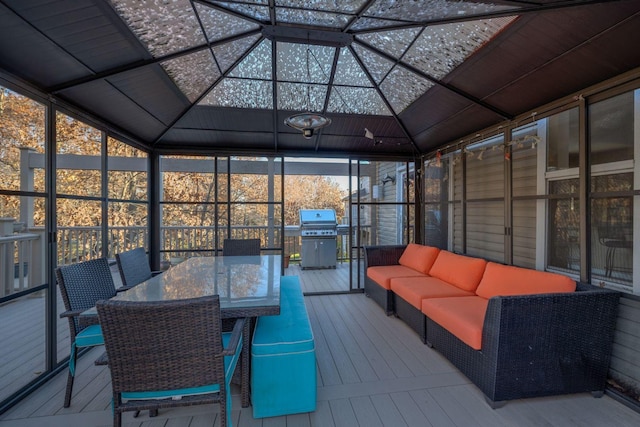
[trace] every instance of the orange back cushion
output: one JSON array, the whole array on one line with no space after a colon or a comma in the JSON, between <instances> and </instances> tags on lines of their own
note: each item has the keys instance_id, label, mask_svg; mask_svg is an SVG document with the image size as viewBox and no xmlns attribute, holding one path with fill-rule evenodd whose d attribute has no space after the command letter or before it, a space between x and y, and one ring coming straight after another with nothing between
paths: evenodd
<instances>
[{"instance_id":1,"label":"orange back cushion","mask_svg":"<svg viewBox=\"0 0 640 427\"><path fill-rule=\"evenodd\" d=\"M560 274L540 271L525 268L510 266L489 262L486 267L484 275L476 291L477 295L488 299L494 296L501 296L535 294L549 293L573 292L576 288L576 282L568 277Z\"/></svg>"},{"instance_id":2,"label":"orange back cushion","mask_svg":"<svg viewBox=\"0 0 640 427\"><path fill-rule=\"evenodd\" d=\"M438 256L430 270L429 275L436 277L461 289L468 291L475 291L483 275L485 267L487 262L483 259L470 257L456 254L443 250L439 252Z\"/></svg>"},{"instance_id":3,"label":"orange back cushion","mask_svg":"<svg viewBox=\"0 0 640 427\"><path fill-rule=\"evenodd\" d=\"M411 243L409 243L401 256L399 260L399 264L408 267L425 274L429 272L440 251L438 248L427 246Z\"/></svg>"}]
</instances>

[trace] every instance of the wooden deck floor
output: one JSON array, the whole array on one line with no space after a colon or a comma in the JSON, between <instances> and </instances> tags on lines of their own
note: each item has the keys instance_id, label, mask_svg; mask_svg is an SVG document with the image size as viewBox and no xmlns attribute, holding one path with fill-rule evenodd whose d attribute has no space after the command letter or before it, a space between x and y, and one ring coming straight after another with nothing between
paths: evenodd
<instances>
[{"instance_id":1,"label":"wooden deck floor","mask_svg":"<svg viewBox=\"0 0 640 427\"><path fill-rule=\"evenodd\" d=\"M346 262L337 264L335 269L302 269L298 263L292 263L284 272L285 275L299 275L302 289L305 294L314 293L341 292L349 291L350 269L352 270L353 284L353 288L357 289L357 279L358 269L356 263L351 264ZM360 274L362 275L363 268L361 262L360 267ZM363 281L361 280L361 286L363 286Z\"/></svg>"},{"instance_id":2,"label":"wooden deck floor","mask_svg":"<svg viewBox=\"0 0 640 427\"><path fill-rule=\"evenodd\" d=\"M381 309L363 294L305 296L315 337L317 350L318 406L313 413L253 420L251 408L240 408L238 389L234 389L233 418L235 427L312 426L324 427L339 426L492 426L640 426L640 414L606 396L597 400L589 394L583 394L513 401L494 411L485 403L482 394L466 378L435 351L422 344L418 336L398 319L385 316ZM66 371L57 376L33 394L0 417L1 427L58 426L110 426L112 421L110 407L111 392L108 367L95 367L92 362L103 350L95 349L80 359L72 404L67 410L62 407L66 375ZM154 427L219 425L217 405L160 411L159 417L150 418L145 414L135 420L129 413L124 418L126 426Z\"/></svg>"},{"instance_id":3,"label":"wooden deck floor","mask_svg":"<svg viewBox=\"0 0 640 427\"><path fill-rule=\"evenodd\" d=\"M37 377L45 368L44 351L45 315L46 311L44 293L38 293L0 306L0 318L2 322L0 329L0 375L0 400L4 400L18 389ZM298 264L291 264L284 274L300 276L303 293L345 292L349 290L349 263L338 263L336 269L310 269L302 270ZM69 335L67 319L57 319L57 337L58 361L63 359L69 355ZM116 287L121 286L121 280L115 263L112 267L112 273ZM58 313L65 311L62 301L58 293ZM357 273L354 267L354 278Z\"/></svg>"}]
</instances>

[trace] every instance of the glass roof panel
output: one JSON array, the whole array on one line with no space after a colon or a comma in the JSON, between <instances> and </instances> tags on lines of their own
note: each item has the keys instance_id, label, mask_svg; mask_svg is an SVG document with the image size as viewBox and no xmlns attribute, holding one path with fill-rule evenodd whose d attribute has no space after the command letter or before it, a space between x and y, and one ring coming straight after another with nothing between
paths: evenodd
<instances>
[{"instance_id":1,"label":"glass roof panel","mask_svg":"<svg viewBox=\"0 0 640 427\"><path fill-rule=\"evenodd\" d=\"M426 27L424 31L404 57L402 61L414 66L434 78L441 79L464 61L467 57L480 48L506 26L513 21L516 17L508 17L473 21L459 22L435 26Z\"/></svg>"},{"instance_id":2,"label":"glass roof panel","mask_svg":"<svg viewBox=\"0 0 640 427\"><path fill-rule=\"evenodd\" d=\"M252 78L268 80L272 79L272 61L271 57L272 53L272 43L270 40L264 39L253 51L232 70L229 74L230 77Z\"/></svg>"},{"instance_id":3,"label":"glass roof panel","mask_svg":"<svg viewBox=\"0 0 640 427\"><path fill-rule=\"evenodd\" d=\"M235 3L239 3L254 4L268 5L269 4L269 0L234 0ZM216 3L215 1L211 1L212 3ZM209 1L211 0L206 0Z\"/></svg>"},{"instance_id":4,"label":"glass roof panel","mask_svg":"<svg viewBox=\"0 0 640 427\"><path fill-rule=\"evenodd\" d=\"M389 102L396 114L399 114L414 101L428 90L434 84L429 81L411 72L405 68L397 65L382 82L380 88L387 100Z\"/></svg>"},{"instance_id":5,"label":"glass roof panel","mask_svg":"<svg viewBox=\"0 0 640 427\"><path fill-rule=\"evenodd\" d=\"M400 58L419 33L421 29L419 28L408 28L406 29L394 30L363 34L355 36L357 39L367 43L372 46L396 58Z\"/></svg>"},{"instance_id":6,"label":"glass roof panel","mask_svg":"<svg viewBox=\"0 0 640 427\"><path fill-rule=\"evenodd\" d=\"M198 105L206 105L224 107L230 107L256 109L273 109L273 90L271 81L224 78Z\"/></svg>"},{"instance_id":7,"label":"glass roof panel","mask_svg":"<svg viewBox=\"0 0 640 427\"><path fill-rule=\"evenodd\" d=\"M239 13L251 18L261 21L266 22L270 22L269 8L268 5L263 6L256 4L249 4L237 2L233 3L218 1L212 1L212 3L221 6L225 8ZM267 4L269 2L257 1L253 2L254 3L263 3Z\"/></svg>"},{"instance_id":8,"label":"glass roof panel","mask_svg":"<svg viewBox=\"0 0 640 427\"><path fill-rule=\"evenodd\" d=\"M377 0L370 8L366 10L365 16L404 20L417 22L454 17L469 16L480 14L510 10L518 10L518 6L501 5L489 3L471 2L452 0L418 0L408 1L386 0Z\"/></svg>"},{"instance_id":9,"label":"glass roof panel","mask_svg":"<svg viewBox=\"0 0 640 427\"><path fill-rule=\"evenodd\" d=\"M111 0L116 10L131 29L154 57L162 56L194 46L205 43L204 36L193 9L189 0L177 0L169 2L161 0L150 0L142 3L135 0Z\"/></svg>"},{"instance_id":10,"label":"glass roof panel","mask_svg":"<svg viewBox=\"0 0 640 427\"><path fill-rule=\"evenodd\" d=\"M362 68L358 63L351 52L347 47L341 48L339 57L334 78L334 84L343 85L347 85L369 87L373 87L372 83L366 75Z\"/></svg>"},{"instance_id":11,"label":"glass roof panel","mask_svg":"<svg viewBox=\"0 0 640 427\"><path fill-rule=\"evenodd\" d=\"M358 11L367 0L338 0L340 1L332 0L276 0L275 2L276 6L283 6L329 11L347 13L354 13Z\"/></svg>"},{"instance_id":12,"label":"glass roof panel","mask_svg":"<svg viewBox=\"0 0 640 427\"><path fill-rule=\"evenodd\" d=\"M324 108L324 105L327 93L327 86L314 84L286 83L278 83L277 87L278 97L278 108L284 110L322 112Z\"/></svg>"},{"instance_id":13,"label":"glass roof panel","mask_svg":"<svg viewBox=\"0 0 640 427\"><path fill-rule=\"evenodd\" d=\"M257 41L261 36L261 34L255 34L250 36L227 43L226 43L213 47L213 51L222 72L224 73L238 61Z\"/></svg>"},{"instance_id":14,"label":"glass roof panel","mask_svg":"<svg viewBox=\"0 0 640 427\"><path fill-rule=\"evenodd\" d=\"M362 46L355 43L352 46L362 62L374 79L376 83L380 83L393 67L395 63Z\"/></svg>"},{"instance_id":15,"label":"glass roof panel","mask_svg":"<svg viewBox=\"0 0 640 427\"><path fill-rule=\"evenodd\" d=\"M392 114L375 88L369 88L342 86L332 86L327 112L335 113L356 114L360 114L383 115L388 116Z\"/></svg>"},{"instance_id":16,"label":"glass roof panel","mask_svg":"<svg viewBox=\"0 0 640 427\"><path fill-rule=\"evenodd\" d=\"M259 25L245 19L240 18L202 4L194 2L197 11L209 41L213 42L252 30L259 28Z\"/></svg>"},{"instance_id":17,"label":"glass roof panel","mask_svg":"<svg viewBox=\"0 0 640 427\"><path fill-rule=\"evenodd\" d=\"M276 21L281 23L298 24L310 25L318 27L343 28L349 23L351 16L348 15L317 11L285 8L276 8Z\"/></svg>"},{"instance_id":18,"label":"glass roof panel","mask_svg":"<svg viewBox=\"0 0 640 427\"><path fill-rule=\"evenodd\" d=\"M336 48L327 46L323 46L278 42L277 45L277 77L278 81L300 82L307 83L328 83L330 77L333 60Z\"/></svg>"},{"instance_id":19,"label":"glass roof panel","mask_svg":"<svg viewBox=\"0 0 640 427\"><path fill-rule=\"evenodd\" d=\"M353 31L358 31L363 30L383 28L385 27L399 25L403 24L403 22L388 20L374 18L370 18L362 17L357 20L349 29Z\"/></svg>"},{"instance_id":20,"label":"glass roof panel","mask_svg":"<svg viewBox=\"0 0 640 427\"><path fill-rule=\"evenodd\" d=\"M162 67L192 103L221 76L221 75L208 48L201 51L188 55L181 56L167 61L161 62Z\"/></svg>"}]
</instances>

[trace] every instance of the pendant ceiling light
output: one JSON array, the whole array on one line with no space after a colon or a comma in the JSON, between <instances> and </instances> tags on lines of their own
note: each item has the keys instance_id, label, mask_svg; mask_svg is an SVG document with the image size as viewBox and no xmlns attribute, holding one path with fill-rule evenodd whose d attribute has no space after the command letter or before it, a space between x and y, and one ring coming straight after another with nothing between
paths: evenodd
<instances>
[{"instance_id":1,"label":"pendant ceiling light","mask_svg":"<svg viewBox=\"0 0 640 427\"><path fill-rule=\"evenodd\" d=\"M309 85L311 81L309 62L310 47L307 43L306 58L307 84L306 90L307 106L307 112L300 113L290 116L284 120L285 124L290 127L301 131L305 139L309 139L313 136L315 131L329 125L332 120L319 113L310 112L311 108L310 93Z\"/></svg>"},{"instance_id":2,"label":"pendant ceiling light","mask_svg":"<svg viewBox=\"0 0 640 427\"><path fill-rule=\"evenodd\" d=\"M306 139L310 139L313 135L315 130L325 127L331 123L332 120L318 113L305 112L303 113L295 114L285 119L284 123L288 126L301 131L303 135Z\"/></svg>"}]
</instances>

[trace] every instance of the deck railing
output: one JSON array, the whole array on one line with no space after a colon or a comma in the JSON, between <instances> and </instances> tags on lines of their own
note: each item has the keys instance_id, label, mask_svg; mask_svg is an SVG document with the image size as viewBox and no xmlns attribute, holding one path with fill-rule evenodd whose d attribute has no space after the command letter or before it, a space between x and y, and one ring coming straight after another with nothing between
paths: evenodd
<instances>
[{"instance_id":1,"label":"deck railing","mask_svg":"<svg viewBox=\"0 0 640 427\"><path fill-rule=\"evenodd\" d=\"M44 281L44 257L45 239L43 230L30 230L26 232L14 233L14 220L2 219L0 223L0 298L24 291L32 287L41 285Z\"/></svg>"},{"instance_id":2,"label":"deck railing","mask_svg":"<svg viewBox=\"0 0 640 427\"><path fill-rule=\"evenodd\" d=\"M6 229L6 236L0 238L0 297L10 295L45 283L44 269L45 239L43 230L14 233ZM161 259L164 265L170 265L170 258L188 257L200 253L216 254L215 227L205 227L169 226L161 228ZM101 227L59 227L57 231L57 265L66 265L102 256ZM282 243L284 255L290 256L290 260L295 262L300 260L301 244L300 230L298 226L285 226L283 240L281 236L281 229L264 226L232 226L231 231L231 238L261 238L263 250L279 251ZM147 226L109 227L109 253L105 256L110 259L116 259L114 254L138 247L147 247ZM348 259L348 235L338 235L336 260L343 262ZM217 246L219 251L228 231L224 228L219 228Z\"/></svg>"}]
</instances>

